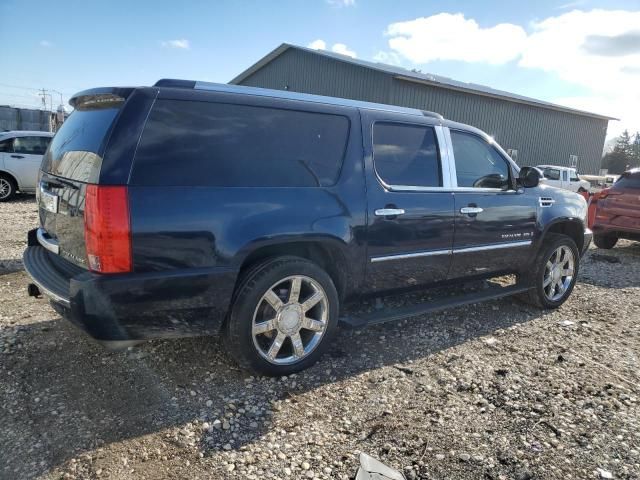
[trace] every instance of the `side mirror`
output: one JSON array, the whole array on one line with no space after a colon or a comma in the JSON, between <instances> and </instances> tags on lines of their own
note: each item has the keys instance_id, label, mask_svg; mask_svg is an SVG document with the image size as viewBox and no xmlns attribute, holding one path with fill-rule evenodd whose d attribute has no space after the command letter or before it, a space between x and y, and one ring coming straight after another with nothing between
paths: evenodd
<instances>
[{"instance_id":1,"label":"side mirror","mask_svg":"<svg viewBox=\"0 0 640 480\"><path fill-rule=\"evenodd\" d=\"M533 167L529 167L525 166L520 169L518 180L519 184L526 188L532 188L538 186L540 182L541 178L539 171Z\"/></svg>"}]
</instances>

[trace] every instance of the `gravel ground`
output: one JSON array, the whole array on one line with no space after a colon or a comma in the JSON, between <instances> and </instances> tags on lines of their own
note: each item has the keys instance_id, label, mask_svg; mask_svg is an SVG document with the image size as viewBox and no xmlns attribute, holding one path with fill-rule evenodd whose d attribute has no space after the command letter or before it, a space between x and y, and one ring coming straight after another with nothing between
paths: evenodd
<instances>
[{"instance_id":1,"label":"gravel ground","mask_svg":"<svg viewBox=\"0 0 640 480\"><path fill-rule=\"evenodd\" d=\"M0 478L191 478L295 479L304 478L353 478L359 452L365 452L404 472L407 479L539 479L640 478L640 376L638 372L640 349L640 243L622 242L613 251L590 250L584 261L580 280L570 300L556 312L543 312L508 299L362 330L344 330L323 360L306 372L281 379L255 378L235 367L211 338L151 342L124 352L107 352L56 315L46 301L26 297L27 276L19 269L26 231L37 223L33 197L25 197L0 207Z\"/></svg>"}]
</instances>

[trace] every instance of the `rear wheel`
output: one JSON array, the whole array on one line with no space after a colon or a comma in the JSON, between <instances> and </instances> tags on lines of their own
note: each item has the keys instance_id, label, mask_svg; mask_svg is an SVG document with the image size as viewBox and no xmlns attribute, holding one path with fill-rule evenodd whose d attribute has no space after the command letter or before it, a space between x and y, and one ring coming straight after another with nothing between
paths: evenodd
<instances>
[{"instance_id":1,"label":"rear wheel","mask_svg":"<svg viewBox=\"0 0 640 480\"><path fill-rule=\"evenodd\" d=\"M15 195L17 187L13 179L6 175L0 174L0 202L8 201L12 199Z\"/></svg>"},{"instance_id":2,"label":"rear wheel","mask_svg":"<svg viewBox=\"0 0 640 480\"><path fill-rule=\"evenodd\" d=\"M617 236L609 234L606 235L602 234L598 234L594 235L594 244L599 248L605 249L609 249L613 248L616 244L618 240Z\"/></svg>"},{"instance_id":3,"label":"rear wheel","mask_svg":"<svg viewBox=\"0 0 640 480\"><path fill-rule=\"evenodd\" d=\"M305 259L294 257L280 257L266 262L250 270L239 286L224 333L224 339L228 349L241 366L261 374L274 376L287 375L307 368L317 361L335 334L338 318L338 297L336 289L329 275L317 265Z\"/></svg>"},{"instance_id":4,"label":"rear wheel","mask_svg":"<svg viewBox=\"0 0 640 480\"><path fill-rule=\"evenodd\" d=\"M549 234L547 240L541 248L535 260L532 271L528 276L528 280L532 288L521 297L526 302L542 308L557 308L563 304L572 292L577 278L580 259L577 247L574 241L569 236L558 234Z\"/></svg>"}]
</instances>

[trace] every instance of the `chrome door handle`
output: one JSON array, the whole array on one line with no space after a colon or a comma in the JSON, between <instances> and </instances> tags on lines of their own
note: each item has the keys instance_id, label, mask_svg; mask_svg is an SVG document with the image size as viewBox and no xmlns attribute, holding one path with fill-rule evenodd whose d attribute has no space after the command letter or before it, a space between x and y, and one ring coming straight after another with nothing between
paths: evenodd
<instances>
[{"instance_id":1,"label":"chrome door handle","mask_svg":"<svg viewBox=\"0 0 640 480\"><path fill-rule=\"evenodd\" d=\"M378 209L374 212L376 216L394 216L406 214L404 209L392 208L384 208L382 209Z\"/></svg>"},{"instance_id":2,"label":"chrome door handle","mask_svg":"<svg viewBox=\"0 0 640 480\"><path fill-rule=\"evenodd\" d=\"M482 213L483 209L479 207L463 207L460 209L460 213L465 214L475 214Z\"/></svg>"}]
</instances>

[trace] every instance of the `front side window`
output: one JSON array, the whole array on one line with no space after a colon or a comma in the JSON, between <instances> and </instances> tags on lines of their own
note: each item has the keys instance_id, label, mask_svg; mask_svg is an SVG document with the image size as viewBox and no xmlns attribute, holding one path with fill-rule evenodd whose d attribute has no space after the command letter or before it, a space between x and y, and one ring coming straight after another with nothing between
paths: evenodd
<instances>
[{"instance_id":1,"label":"front side window","mask_svg":"<svg viewBox=\"0 0 640 480\"><path fill-rule=\"evenodd\" d=\"M455 161L458 187L491 188L505 190L509 188L509 164L492 146L476 135L451 130L451 137Z\"/></svg>"},{"instance_id":2,"label":"front side window","mask_svg":"<svg viewBox=\"0 0 640 480\"><path fill-rule=\"evenodd\" d=\"M340 115L234 104L173 100L158 100L152 110L141 138L133 169L131 183L145 185L244 187L306 187L329 186L335 184L340 172L349 134L349 118Z\"/></svg>"},{"instance_id":3,"label":"front side window","mask_svg":"<svg viewBox=\"0 0 640 480\"><path fill-rule=\"evenodd\" d=\"M405 186L438 187L442 186L442 176L434 128L425 126L380 122L376 122L373 129L373 144L375 169L379 177L388 185Z\"/></svg>"},{"instance_id":4,"label":"front side window","mask_svg":"<svg viewBox=\"0 0 640 480\"><path fill-rule=\"evenodd\" d=\"M45 144L43 137L31 136L25 137L16 137L14 140L13 147L14 153L24 154L43 155L45 152L48 144L48 140Z\"/></svg>"},{"instance_id":5,"label":"front side window","mask_svg":"<svg viewBox=\"0 0 640 480\"><path fill-rule=\"evenodd\" d=\"M560 170L551 168L545 168L543 172L544 177L550 180L560 180Z\"/></svg>"},{"instance_id":6,"label":"front side window","mask_svg":"<svg viewBox=\"0 0 640 480\"><path fill-rule=\"evenodd\" d=\"M570 181L575 182L581 181L580 180L577 174L574 170L571 170L570 173Z\"/></svg>"}]
</instances>

